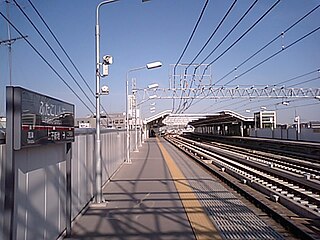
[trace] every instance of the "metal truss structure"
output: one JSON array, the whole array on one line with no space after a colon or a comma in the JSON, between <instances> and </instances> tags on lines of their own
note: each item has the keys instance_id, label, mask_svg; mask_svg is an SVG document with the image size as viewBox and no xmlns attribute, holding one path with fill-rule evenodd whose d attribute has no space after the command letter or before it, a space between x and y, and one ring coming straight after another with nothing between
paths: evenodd
<instances>
[{"instance_id":1,"label":"metal truss structure","mask_svg":"<svg viewBox=\"0 0 320 240\"><path fill-rule=\"evenodd\" d=\"M144 103L150 99L172 99L173 104L172 111L176 113L182 113L192 105L203 99L255 99L259 98L270 99L278 99L287 100L295 98L306 99L316 99L320 100L320 88L287 88L284 86L273 85L269 86L238 86L228 87L225 85L220 86L212 84L211 69L210 65L204 64L194 64L190 65L186 64L178 64L176 65L170 65L169 88L143 89L135 89L137 93L137 97Z\"/></svg>"},{"instance_id":2,"label":"metal truss structure","mask_svg":"<svg viewBox=\"0 0 320 240\"><path fill-rule=\"evenodd\" d=\"M151 90L147 89L136 89L140 96L142 100L155 99L211 99L242 98L246 98L250 99L255 98L277 98L281 99L288 98L307 98L311 99L314 98L320 100L320 88L298 88L272 87L253 87L240 87L212 87L190 88L177 88L179 89L171 88L159 88Z\"/></svg>"}]
</instances>

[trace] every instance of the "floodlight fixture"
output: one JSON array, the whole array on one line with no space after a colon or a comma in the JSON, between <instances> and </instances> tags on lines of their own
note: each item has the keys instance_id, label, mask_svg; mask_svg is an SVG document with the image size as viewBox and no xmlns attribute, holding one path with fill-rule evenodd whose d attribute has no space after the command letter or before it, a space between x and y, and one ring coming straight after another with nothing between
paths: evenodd
<instances>
[{"instance_id":1,"label":"floodlight fixture","mask_svg":"<svg viewBox=\"0 0 320 240\"><path fill-rule=\"evenodd\" d=\"M155 89L159 87L159 84L156 83L148 85L148 89Z\"/></svg>"},{"instance_id":2,"label":"floodlight fixture","mask_svg":"<svg viewBox=\"0 0 320 240\"><path fill-rule=\"evenodd\" d=\"M153 99L157 98L157 95L153 95L149 96L149 99Z\"/></svg>"},{"instance_id":3,"label":"floodlight fixture","mask_svg":"<svg viewBox=\"0 0 320 240\"><path fill-rule=\"evenodd\" d=\"M162 63L158 61L156 62L154 62L146 64L146 68L148 69L152 69L157 68L162 66Z\"/></svg>"}]
</instances>

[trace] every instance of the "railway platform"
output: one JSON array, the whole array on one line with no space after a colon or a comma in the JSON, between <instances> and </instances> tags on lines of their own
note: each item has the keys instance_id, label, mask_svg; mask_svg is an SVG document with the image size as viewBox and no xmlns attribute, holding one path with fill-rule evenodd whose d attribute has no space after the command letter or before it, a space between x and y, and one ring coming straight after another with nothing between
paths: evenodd
<instances>
[{"instance_id":1,"label":"railway platform","mask_svg":"<svg viewBox=\"0 0 320 240\"><path fill-rule=\"evenodd\" d=\"M86 211L76 219L72 227L72 234L64 239L175 239L284 239L281 235L267 224L241 201L208 173L185 155L177 150L162 138L150 138L143 145L139 152L131 154L132 164L124 164L104 187L103 192L106 202L101 204L90 204Z\"/></svg>"}]
</instances>

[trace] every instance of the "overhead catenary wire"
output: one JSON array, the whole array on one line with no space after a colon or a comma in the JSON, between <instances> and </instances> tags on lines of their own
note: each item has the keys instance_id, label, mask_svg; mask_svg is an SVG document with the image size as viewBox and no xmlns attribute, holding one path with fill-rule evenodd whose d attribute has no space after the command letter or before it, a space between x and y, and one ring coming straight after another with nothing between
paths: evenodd
<instances>
[{"instance_id":1,"label":"overhead catenary wire","mask_svg":"<svg viewBox=\"0 0 320 240\"><path fill-rule=\"evenodd\" d=\"M201 61L199 65L203 64L219 47L228 37L242 21L250 11L251 11L258 1L259 0L255 0L246 11L237 22L219 43L205 58Z\"/></svg>"},{"instance_id":2,"label":"overhead catenary wire","mask_svg":"<svg viewBox=\"0 0 320 240\"><path fill-rule=\"evenodd\" d=\"M202 79L205 73L209 66L210 66L219 59L226 53L234 46L246 35L261 21L279 4L281 0L277 0L261 17L257 20L256 20L254 24L249 27L239 38L235 41L224 51L217 57L207 65L205 69L203 71L201 78ZM192 101L187 108L184 111L188 109L192 105ZM196 101L199 102L199 101L200 100Z\"/></svg>"},{"instance_id":3,"label":"overhead catenary wire","mask_svg":"<svg viewBox=\"0 0 320 240\"><path fill-rule=\"evenodd\" d=\"M300 107L316 105L320 104L320 102L313 103L309 103L300 105L295 105L291 106L287 105L283 105L283 102L277 102L279 103L274 103L266 105L263 105L268 109L269 107L281 105L284 108L277 108L277 110L283 110L292 108L296 108ZM294 100L291 100L290 103L301 101L305 101L305 99L298 99ZM246 108L242 108L245 106L254 102L250 102L250 103L239 106L239 108L244 110ZM260 106L257 106L249 108L249 110L260 109ZM267 100L262 100L259 102L265 101Z\"/></svg>"},{"instance_id":4,"label":"overhead catenary wire","mask_svg":"<svg viewBox=\"0 0 320 240\"><path fill-rule=\"evenodd\" d=\"M212 65L214 63L219 59L233 47L246 35L261 21L279 4L281 0L277 0L261 17L242 34L239 38L235 41L226 49L218 56L208 64L206 68L204 70L203 76L208 67Z\"/></svg>"},{"instance_id":5,"label":"overhead catenary wire","mask_svg":"<svg viewBox=\"0 0 320 240\"><path fill-rule=\"evenodd\" d=\"M192 39L195 33L202 18L206 8L207 8L209 1L210 0L206 0L201 12L196 23L188 40L180 56L175 65L174 69L176 68L177 64L179 64L186 51L189 46Z\"/></svg>"},{"instance_id":6,"label":"overhead catenary wire","mask_svg":"<svg viewBox=\"0 0 320 240\"><path fill-rule=\"evenodd\" d=\"M283 51L289 48L310 35L319 30L319 27L312 31L295 41L289 45L285 47L284 47L276 53L264 60L254 66L242 74L233 79L225 84L223 85L225 85L229 84L250 71L264 63L273 57L274 57L279 54ZM272 43L282 35L283 34L279 34L278 36L271 40L271 41L261 48L256 52L235 68L236 69L241 66L247 62L264 49ZM289 27L284 31L287 32L290 30L308 16L320 7L320 4L314 8L302 17ZM232 73L235 70L233 70L230 72L222 78L212 85L213 86ZM206 98L206 96L205 96L201 99L200 99L196 102L194 104ZM192 105L190 104L189 108Z\"/></svg>"},{"instance_id":7,"label":"overhead catenary wire","mask_svg":"<svg viewBox=\"0 0 320 240\"><path fill-rule=\"evenodd\" d=\"M180 62L186 51L189 46L191 41L202 18L206 8L207 8L209 1L210 0L206 0L204 5L199 16L197 21L187 42L179 58L174 66L173 73L173 81L175 81L176 72L176 68L177 66ZM173 110L174 108L175 100L173 100Z\"/></svg>"},{"instance_id":8,"label":"overhead catenary wire","mask_svg":"<svg viewBox=\"0 0 320 240\"><path fill-rule=\"evenodd\" d=\"M285 83L301 78L307 76L316 72L320 72L320 68L315 70L314 70L310 72L306 73L303 74L289 79L284 81L279 82L275 84L274 85L274 86L278 86Z\"/></svg>"},{"instance_id":9,"label":"overhead catenary wire","mask_svg":"<svg viewBox=\"0 0 320 240\"><path fill-rule=\"evenodd\" d=\"M222 25L234 7L237 1L238 0L234 0L233 2L216 27L210 36L197 54L193 59L187 66L185 70L185 76L187 73L188 68L194 63L194 62L204 50L210 42ZM184 102L182 99L183 95L181 93L180 101L179 105L176 111L176 113L178 113L182 112L186 109L187 105L187 100L184 100ZM194 70L194 75L195 75L197 68L202 64L198 64L198 65ZM190 86L191 88L195 80L194 77L191 82ZM183 107L181 109L181 106L182 100L183 101ZM190 90L188 94L189 96L190 94Z\"/></svg>"},{"instance_id":10,"label":"overhead catenary wire","mask_svg":"<svg viewBox=\"0 0 320 240\"><path fill-rule=\"evenodd\" d=\"M318 103L302 104L304 105L293 106L285 107L284 109L298 108L301 107L311 106L320 104L320 102L316 102Z\"/></svg>"},{"instance_id":11,"label":"overhead catenary wire","mask_svg":"<svg viewBox=\"0 0 320 240\"><path fill-rule=\"evenodd\" d=\"M24 38L24 39L28 44L38 55L49 67L58 77L69 89L90 112L93 114L93 112L89 107L81 98L73 89L65 80L57 71L45 58L34 46L27 38ZM20 30L1 12L0 13L0 14L15 30L22 38L24 36Z\"/></svg>"},{"instance_id":12,"label":"overhead catenary wire","mask_svg":"<svg viewBox=\"0 0 320 240\"><path fill-rule=\"evenodd\" d=\"M194 71L194 75L199 67L217 50L220 46L228 37L236 28L248 14L251 11L258 1L259 0L255 0L249 7L236 23L229 31L225 36L217 45L207 56L206 58L199 63L197 67L195 67ZM181 110L184 111L190 107L193 102L193 99L192 99L187 107L186 105L185 108ZM198 93L195 93L195 97L197 94Z\"/></svg>"},{"instance_id":13,"label":"overhead catenary wire","mask_svg":"<svg viewBox=\"0 0 320 240\"><path fill-rule=\"evenodd\" d=\"M300 18L286 29L283 32L279 34L266 44L258 50L253 54L246 59L232 70L218 80L216 82L214 85L220 82L231 74L245 64L254 57L265 49L286 33L288 32L298 24L306 18L320 7L320 4L319 4L303 16Z\"/></svg>"},{"instance_id":14,"label":"overhead catenary wire","mask_svg":"<svg viewBox=\"0 0 320 240\"><path fill-rule=\"evenodd\" d=\"M197 54L193 59L188 65L187 68L190 67L203 51L205 49L212 39L222 25L225 20L228 16L234 7L237 1L238 0L234 0L231 6L230 6L228 10L223 17L215 29L207 40L206 42Z\"/></svg>"},{"instance_id":15,"label":"overhead catenary wire","mask_svg":"<svg viewBox=\"0 0 320 240\"><path fill-rule=\"evenodd\" d=\"M316 28L298 39L290 44L288 46L284 47L280 50L268 57L263 60L238 76L237 77L237 78L231 80L226 83L225 85L227 85L241 77L248 73L259 66L276 56L282 52L293 46L301 41L307 37L311 35L319 30L320 30L320 26Z\"/></svg>"},{"instance_id":16,"label":"overhead catenary wire","mask_svg":"<svg viewBox=\"0 0 320 240\"><path fill-rule=\"evenodd\" d=\"M303 84L307 83L320 79L320 76L316 77L300 82L289 86L288 85L289 88L297 86Z\"/></svg>"},{"instance_id":17,"label":"overhead catenary wire","mask_svg":"<svg viewBox=\"0 0 320 240\"><path fill-rule=\"evenodd\" d=\"M197 54L193 59L188 65L185 70L185 76L187 73L188 69L194 62L199 56L207 46L210 42L228 16L235 5L237 1L238 0L234 0L228 10L218 24L215 29ZM182 98L183 96L183 94L181 94L180 101L179 105L176 111L176 113L180 113L181 112L186 108L187 100L183 101ZM193 82L192 80L190 85L192 86L194 81ZM181 110L181 104L183 102L183 106ZM196 72L196 69L195 70ZM189 93L190 95L190 92Z\"/></svg>"},{"instance_id":18,"label":"overhead catenary wire","mask_svg":"<svg viewBox=\"0 0 320 240\"><path fill-rule=\"evenodd\" d=\"M210 111L214 111L216 109L221 109L229 107L229 106L233 106L237 104L239 104L245 101L247 101L247 99L244 99L240 101L235 102L237 103L232 103L225 105L222 106L222 107L211 109L213 106L217 104L213 104L209 106L203 110L201 111L205 111L209 109L210 109L212 110ZM235 99L224 99L224 100L219 102L219 103L231 101L229 100L237 100ZM224 109L226 110L228 109Z\"/></svg>"}]
</instances>

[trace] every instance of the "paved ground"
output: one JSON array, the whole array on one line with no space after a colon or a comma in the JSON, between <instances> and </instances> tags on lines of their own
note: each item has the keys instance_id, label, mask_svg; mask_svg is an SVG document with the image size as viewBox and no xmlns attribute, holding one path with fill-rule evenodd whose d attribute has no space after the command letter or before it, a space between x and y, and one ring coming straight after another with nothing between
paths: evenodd
<instances>
[{"instance_id":1,"label":"paved ground","mask_svg":"<svg viewBox=\"0 0 320 240\"><path fill-rule=\"evenodd\" d=\"M274 239L283 239L281 235L277 233L236 197L193 161L189 161L186 156L162 139L150 138L143 146L138 153L132 153L132 164L123 165L103 190L106 203L98 205L91 205L84 215L79 218L72 228L72 235L69 239L121 239L125 240L140 239L181 239L185 240L192 239Z\"/></svg>"},{"instance_id":2,"label":"paved ground","mask_svg":"<svg viewBox=\"0 0 320 240\"><path fill-rule=\"evenodd\" d=\"M112 180L104 189L104 196L108 203L102 206L91 206L83 216L82 215L72 228L72 235L69 239L157 239L195 239L193 232L182 204L164 159L155 139L149 139L143 146L139 153L132 153L132 164L122 166Z\"/></svg>"}]
</instances>

